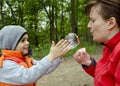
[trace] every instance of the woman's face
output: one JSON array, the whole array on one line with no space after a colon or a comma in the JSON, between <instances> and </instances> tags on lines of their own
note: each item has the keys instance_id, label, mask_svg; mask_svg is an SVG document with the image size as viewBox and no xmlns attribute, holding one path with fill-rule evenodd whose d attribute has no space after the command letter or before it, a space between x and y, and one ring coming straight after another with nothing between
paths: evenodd
<instances>
[{"instance_id":1,"label":"woman's face","mask_svg":"<svg viewBox=\"0 0 120 86\"><path fill-rule=\"evenodd\" d=\"M29 46L28 35L26 33L19 42L15 50L18 51L22 51L23 56L24 55L28 54Z\"/></svg>"},{"instance_id":2,"label":"woman's face","mask_svg":"<svg viewBox=\"0 0 120 86\"><path fill-rule=\"evenodd\" d=\"M104 42L108 40L109 32L108 30L109 26L109 21L103 19L99 13L100 11L100 6L95 6L97 7L92 7L91 11L90 12L90 16L89 14L90 19L88 25L89 30L90 28L90 33L92 34L94 42L95 41L100 42Z\"/></svg>"}]
</instances>

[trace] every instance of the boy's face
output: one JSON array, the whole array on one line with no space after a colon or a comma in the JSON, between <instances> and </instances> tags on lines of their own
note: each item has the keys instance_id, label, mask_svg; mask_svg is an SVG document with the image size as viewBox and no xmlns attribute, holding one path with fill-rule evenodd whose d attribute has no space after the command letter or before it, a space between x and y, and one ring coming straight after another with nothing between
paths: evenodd
<instances>
[{"instance_id":1,"label":"boy's face","mask_svg":"<svg viewBox=\"0 0 120 86\"><path fill-rule=\"evenodd\" d=\"M28 34L25 34L21 39L16 47L16 49L14 50L18 51L22 51L23 56L24 55L28 54L29 47Z\"/></svg>"}]
</instances>

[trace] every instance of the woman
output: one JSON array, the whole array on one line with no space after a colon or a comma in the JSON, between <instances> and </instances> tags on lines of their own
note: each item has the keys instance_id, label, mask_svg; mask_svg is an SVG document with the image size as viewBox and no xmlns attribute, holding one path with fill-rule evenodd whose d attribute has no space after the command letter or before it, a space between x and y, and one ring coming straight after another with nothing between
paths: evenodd
<instances>
[{"instance_id":1,"label":"woman","mask_svg":"<svg viewBox=\"0 0 120 86\"><path fill-rule=\"evenodd\" d=\"M80 64L81 64L84 70L93 77L94 77L94 86L120 86L120 0L92 0L94 1L90 1L85 10L90 20L89 19L88 27L92 36L93 36L93 40L101 43L104 45L103 49L103 53L101 59L97 62L91 57L90 56L87 52L80 49L73 55L74 59Z\"/></svg>"}]
</instances>

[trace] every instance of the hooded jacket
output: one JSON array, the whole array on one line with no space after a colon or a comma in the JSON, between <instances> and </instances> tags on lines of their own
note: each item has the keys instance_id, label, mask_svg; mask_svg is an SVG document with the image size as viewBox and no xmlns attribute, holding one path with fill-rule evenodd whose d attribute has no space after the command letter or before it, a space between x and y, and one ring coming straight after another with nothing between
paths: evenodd
<instances>
[{"instance_id":1,"label":"hooded jacket","mask_svg":"<svg viewBox=\"0 0 120 86\"><path fill-rule=\"evenodd\" d=\"M22 27L17 25L10 25L3 27L0 31L0 49L2 49L2 56L0 58L0 86L35 86L35 82L40 79L43 75L50 73L56 69L58 65L62 62L62 59L58 58L59 59L56 59L51 63L47 57L42 58L40 61L34 60L34 59L27 56L23 56L21 52L19 51L14 51L21 38L24 37L22 36L28 32Z\"/></svg>"},{"instance_id":2,"label":"hooded jacket","mask_svg":"<svg viewBox=\"0 0 120 86\"><path fill-rule=\"evenodd\" d=\"M20 51L2 50L2 55L0 59L0 67L2 67L3 66L3 62L4 60L11 60L15 62L18 64L25 67L25 68L30 68L34 64L32 63L32 59L29 57L28 56L25 56L24 58L22 54ZM0 82L0 86L17 86L12 84L2 83L2 82ZM26 84L26 85L24 85L24 86L36 86L36 84L35 83L32 83L32 84ZM23 85L22 85L23 86Z\"/></svg>"}]
</instances>

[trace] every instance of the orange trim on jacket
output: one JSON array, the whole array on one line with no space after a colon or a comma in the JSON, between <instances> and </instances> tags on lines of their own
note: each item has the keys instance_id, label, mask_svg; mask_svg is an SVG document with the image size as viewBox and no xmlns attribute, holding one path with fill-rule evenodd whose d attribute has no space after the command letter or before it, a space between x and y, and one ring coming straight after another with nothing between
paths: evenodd
<instances>
[{"instance_id":1,"label":"orange trim on jacket","mask_svg":"<svg viewBox=\"0 0 120 86\"><path fill-rule=\"evenodd\" d=\"M2 50L2 56L0 58L0 67L4 66L3 65L3 61L6 60L10 60L14 61L20 65L25 67L26 68L30 68L33 64L32 63L32 59L31 58L27 56L23 57L22 53L19 51L6 50ZM0 82L0 86L17 86L15 85L9 84ZM22 85L19 86L36 86L36 83L32 83L34 84Z\"/></svg>"}]
</instances>

